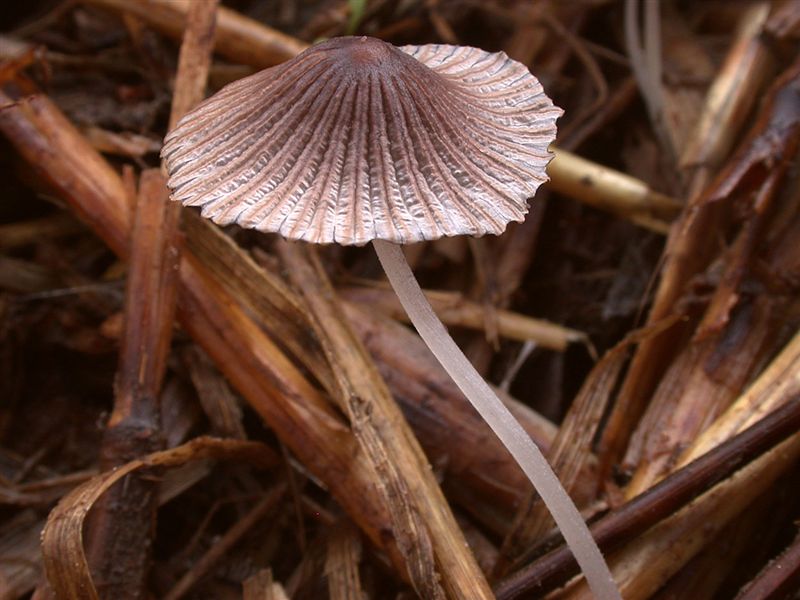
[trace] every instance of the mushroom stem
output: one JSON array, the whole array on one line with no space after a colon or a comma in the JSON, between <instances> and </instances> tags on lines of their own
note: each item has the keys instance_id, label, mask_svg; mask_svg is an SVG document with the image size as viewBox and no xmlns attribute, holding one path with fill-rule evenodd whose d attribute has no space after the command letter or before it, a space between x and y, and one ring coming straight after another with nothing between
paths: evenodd
<instances>
[{"instance_id":1,"label":"mushroom stem","mask_svg":"<svg viewBox=\"0 0 800 600\"><path fill-rule=\"evenodd\" d=\"M390 282L414 326L442 366L507 449L529 479L551 513L565 540L579 564L594 595L600 600L615 600L621 597L607 565L584 520L543 455L519 423L471 364L453 340L425 297L400 247L390 242L374 240L373 245Z\"/></svg>"}]
</instances>

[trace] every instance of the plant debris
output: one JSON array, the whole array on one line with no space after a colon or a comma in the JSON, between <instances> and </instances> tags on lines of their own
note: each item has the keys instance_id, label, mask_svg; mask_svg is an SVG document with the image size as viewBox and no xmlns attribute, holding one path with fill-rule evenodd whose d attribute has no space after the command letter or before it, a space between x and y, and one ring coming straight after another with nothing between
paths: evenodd
<instances>
[{"instance_id":1,"label":"plant debris","mask_svg":"<svg viewBox=\"0 0 800 600\"><path fill-rule=\"evenodd\" d=\"M500 236L412 244L405 252L433 305L466 353L539 445L588 519L626 599L792 597L800 574L798 531L800 348L800 10L793 0L688 3L488 0L347 1L343 0L30 0L0 14L0 403L0 598L486 598L587 597L587 588L528 481L434 360L387 291L374 254L366 249L288 245L277 236L210 224L168 200L158 155L170 124L224 84L287 60L323 38L365 34L397 45L445 43L505 52L528 67L563 109L550 177L531 202L528 218Z\"/></svg>"}]
</instances>

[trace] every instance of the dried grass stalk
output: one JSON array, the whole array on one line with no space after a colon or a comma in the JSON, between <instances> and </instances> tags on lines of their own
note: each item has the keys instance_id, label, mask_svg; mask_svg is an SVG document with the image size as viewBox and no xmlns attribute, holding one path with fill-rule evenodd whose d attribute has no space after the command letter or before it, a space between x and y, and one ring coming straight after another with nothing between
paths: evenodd
<instances>
[{"instance_id":1,"label":"dried grass stalk","mask_svg":"<svg viewBox=\"0 0 800 600\"><path fill-rule=\"evenodd\" d=\"M800 421L800 393L786 396L782 391L779 395L785 403L745 430L689 463L644 493L602 517L590 527L601 548L609 552L638 536L644 531L666 518L672 518L676 513L676 509L685 505L716 484L726 479L742 467L789 438L794 438ZM568 549L562 545L508 578L495 589L500 600L510 600L531 589L547 591L561 584L577 572L577 566ZM713 537L711 545L725 528L721 528Z\"/></svg>"},{"instance_id":2,"label":"dried grass stalk","mask_svg":"<svg viewBox=\"0 0 800 600\"><path fill-rule=\"evenodd\" d=\"M689 291L689 285L693 277L707 268L719 250L718 239L707 232L727 231L733 218L733 207L731 201L720 201L724 194L733 191L725 187L737 175L733 171L722 174L699 194L693 196L687 208L674 224L664 252L665 260L658 289L647 321L653 324L682 313L680 298ZM636 423L645 409L645 404L677 353L685 344L696 324L696 318L688 318L640 344L627 374L601 443L605 462L611 463L622 454ZM793 122L790 105L778 101L783 90L792 86L794 66L772 87L758 120L741 146L743 155L769 153L769 149L790 155L794 154L793 140L797 133L796 126L787 127L780 125L786 118ZM774 140L776 132L782 142L776 145L767 140ZM724 136L724 132L715 130L711 137ZM734 47L730 56L739 56ZM741 93L737 87L735 94Z\"/></svg>"},{"instance_id":3,"label":"dried grass stalk","mask_svg":"<svg viewBox=\"0 0 800 600\"><path fill-rule=\"evenodd\" d=\"M794 435L650 530L611 558L616 579L620 581L625 598L648 598L687 562L713 540L718 533L800 459L800 436ZM713 445L711 440L729 437L757 420L756 414L763 414L796 399L800 386L800 359L798 353L800 338L799 333L750 389L720 417L704 436L700 436L686 453L685 460L697 457ZM588 590L579 585L574 591L563 595L569 598L588 598Z\"/></svg>"},{"instance_id":4,"label":"dried grass stalk","mask_svg":"<svg viewBox=\"0 0 800 600\"><path fill-rule=\"evenodd\" d=\"M654 191L645 183L631 176L595 163L563 150L556 149L554 159L548 167L548 173L551 177L550 186L555 191L599 209L606 210L656 232L664 234L668 232L670 221L677 216L683 205L680 201Z\"/></svg>"},{"instance_id":5,"label":"dried grass stalk","mask_svg":"<svg viewBox=\"0 0 800 600\"><path fill-rule=\"evenodd\" d=\"M330 600L365 600L366 594L362 588L359 567L362 556L362 548L358 532L346 522L343 522L333 529L329 538L325 566L325 573L327 577Z\"/></svg>"},{"instance_id":6,"label":"dried grass stalk","mask_svg":"<svg viewBox=\"0 0 800 600\"><path fill-rule=\"evenodd\" d=\"M301 290L314 318L312 322L336 376L338 391L335 397L340 407L349 417L352 429L361 449L374 469L380 492L391 516L395 538L407 561L412 584L419 595L426 598L491 598L491 592L451 513L422 451L366 351L345 322L339 319L340 310L335 293L320 264L308 246L285 242L279 244L279 250L294 283Z\"/></svg>"},{"instance_id":7,"label":"dried grass stalk","mask_svg":"<svg viewBox=\"0 0 800 600\"><path fill-rule=\"evenodd\" d=\"M261 68L269 67L289 59L308 47L305 43L227 8L221 6L217 11L218 30L214 40L215 50L234 62ZM193 4L192 0L139 0L132 2L125 0L80 0L86 4L134 15L155 28L176 39L181 37L189 10Z\"/></svg>"},{"instance_id":8,"label":"dried grass stalk","mask_svg":"<svg viewBox=\"0 0 800 600\"><path fill-rule=\"evenodd\" d=\"M573 342L587 342L587 337L584 333L549 322L506 310L496 310L496 322L499 335L511 339L521 341L531 341L542 347L563 352ZM471 329L484 330L486 326L485 311L484 307L465 298L462 294L449 292L433 291L426 291L426 296L436 311L442 322L449 326L466 327ZM339 290L340 295L347 300L379 309L397 319L408 322L408 318L396 296L390 289L382 287L348 287Z\"/></svg>"}]
</instances>

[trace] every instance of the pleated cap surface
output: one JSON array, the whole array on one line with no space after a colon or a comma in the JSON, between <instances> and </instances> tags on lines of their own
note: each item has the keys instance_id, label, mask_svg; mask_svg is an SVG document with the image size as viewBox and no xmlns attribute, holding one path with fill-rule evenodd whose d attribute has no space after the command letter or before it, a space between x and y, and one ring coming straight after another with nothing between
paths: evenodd
<instances>
[{"instance_id":1,"label":"pleated cap surface","mask_svg":"<svg viewBox=\"0 0 800 600\"><path fill-rule=\"evenodd\" d=\"M375 239L406 243L464 234L475 235L503 233L509 221L523 221L528 199L547 178L544 170L551 157L548 147L556 135L555 121L563 112L555 107L526 67L502 54L469 47L434 45L396 47L373 38L335 38L312 47L291 60L228 85L185 116L167 136L162 152L168 171L172 198L185 204L202 207L202 214L220 225L234 224L309 242L360 245Z\"/></svg>"}]
</instances>

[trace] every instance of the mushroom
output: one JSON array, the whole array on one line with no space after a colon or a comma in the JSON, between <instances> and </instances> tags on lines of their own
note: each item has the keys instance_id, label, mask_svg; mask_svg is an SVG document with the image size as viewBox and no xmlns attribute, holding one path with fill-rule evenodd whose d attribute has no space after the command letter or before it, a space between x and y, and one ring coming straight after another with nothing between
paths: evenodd
<instances>
[{"instance_id":1,"label":"mushroom","mask_svg":"<svg viewBox=\"0 0 800 600\"><path fill-rule=\"evenodd\" d=\"M502 234L509 222L524 220L528 199L547 178L544 168L552 158L547 146L555 139L555 121L561 114L526 67L501 53L489 53L476 48L437 44L399 47L368 37L343 37L315 45L289 61L230 84L186 115L166 137L162 153L167 168L172 199L202 208L202 215L221 225L232 224L278 234L290 239L323 244L361 245L372 242L384 270L415 327L458 386L511 453L547 505L597 597L607 599L620 597L606 564L583 519L536 445L459 349L428 304L405 259L400 244L460 235Z\"/></svg>"}]
</instances>

